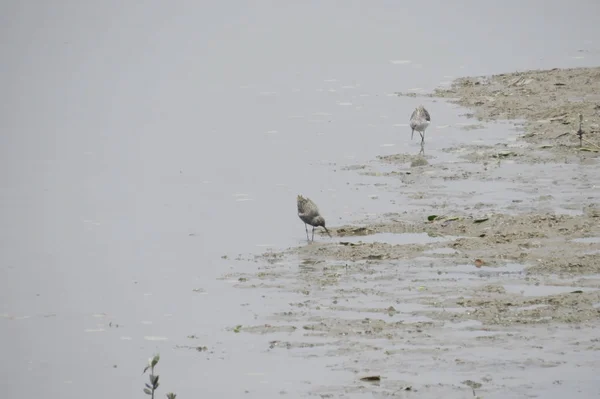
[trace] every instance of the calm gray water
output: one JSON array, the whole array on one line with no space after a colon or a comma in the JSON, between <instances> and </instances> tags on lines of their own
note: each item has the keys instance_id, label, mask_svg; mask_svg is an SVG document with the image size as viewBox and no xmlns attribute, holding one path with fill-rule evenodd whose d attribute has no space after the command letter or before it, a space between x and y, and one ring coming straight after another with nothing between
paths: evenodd
<instances>
[{"instance_id":1,"label":"calm gray water","mask_svg":"<svg viewBox=\"0 0 600 399\"><path fill-rule=\"evenodd\" d=\"M339 171L344 165L368 161L378 155L419 150L405 123L419 99L392 96L393 91L430 90L460 76L540 68L588 66L600 63L600 2L590 1L436 1L404 2L383 1L227 2L58 1L5 1L0 6L1 167L0 282L0 375L4 398L78 398L143 397L141 372L149 355L160 352L161 395L173 389L182 397L241 397L276 397L280 391L304 391L303 381L332 383L339 376L326 370L324 361L287 357L284 352L265 353L264 339L225 330L236 325L257 322L251 309L262 306L260 293L232 289L220 276L256 264L232 260L237 256L303 244L306 236L295 210L296 193L314 198L332 227L372 213L399 209L373 200L353 187L362 177ZM438 125L457 122L456 109L441 102L425 101ZM176 345L207 345L213 353L176 349ZM451 141L460 142L460 130L446 129ZM428 146L435 155L436 139L431 136Z\"/></svg>"}]
</instances>

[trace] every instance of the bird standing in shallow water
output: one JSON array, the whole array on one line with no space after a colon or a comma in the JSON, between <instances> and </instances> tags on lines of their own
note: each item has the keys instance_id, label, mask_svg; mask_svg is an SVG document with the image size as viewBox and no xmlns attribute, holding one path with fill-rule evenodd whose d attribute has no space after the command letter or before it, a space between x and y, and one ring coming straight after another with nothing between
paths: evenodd
<instances>
[{"instance_id":1,"label":"bird standing in shallow water","mask_svg":"<svg viewBox=\"0 0 600 399\"><path fill-rule=\"evenodd\" d=\"M313 226L312 233L312 239L314 242L314 233L315 227L322 226L330 237L332 236L326 227L324 218L320 214L318 208L314 202L308 198L303 197L302 195L297 195L297 201L298 215L301 220L305 223L305 227L307 236L307 240L309 240L308 235L308 230L307 225Z\"/></svg>"},{"instance_id":2,"label":"bird standing in shallow water","mask_svg":"<svg viewBox=\"0 0 600 399\"><path fill-rule=\"evenodd\" d=\"M420 134L422 139L421 144L424 145L424 137L426 128L428 127L431 121L429 112L420 104L413 112L410 119L410 126L412 130L411 135L411 140L413 139L414 131L417 130Z\"/></svg>"}]
</instances>

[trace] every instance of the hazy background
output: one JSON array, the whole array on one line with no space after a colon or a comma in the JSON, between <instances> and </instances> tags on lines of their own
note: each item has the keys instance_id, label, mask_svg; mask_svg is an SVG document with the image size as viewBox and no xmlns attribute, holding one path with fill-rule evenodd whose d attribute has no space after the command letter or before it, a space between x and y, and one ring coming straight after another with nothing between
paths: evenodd
<instances>
[{"instance_id":1,"label":"hazy background","mask_svg":"<svg viewBox=\"0 0 600 399\"><path fill-rule=\"evenodd\" d=\"M263 351L269 338L230 333L225 328L258 321L243 303L261 307L260 294L231 289L228 281L216 280L225 273L256 265L233 258L305 243L304 227L295 214L296 193L306 194L316 201L332 227L371 213L402 208L375 202L353 188L360 177L338 172L348 163L365 162L380 154L418 151L418 142L409 140L408 117L420 99L393 96L394 91L431 90L460 76L499 73L526 69L599 65L600 1L352 1L254 2L146 1L5 1L0 4L1 167L0 256L0 369L5 398L76 398L143 397L141 372L148 357L160 350L159 373L163 382L159 397L172 390L183 397L241 397L275 397L280 390L303 391L302 381L345 381L316 360L289 359L283 351L273 355ZM434 124L453 124L459 117L444 103L428 101ZM208 354L174 348L178 345L208 345L215 353ZM443 133L460 143L460 130L446 129ZM428 147L436 149L435 133L430 133Z\"/></svg>"}]
</instances>

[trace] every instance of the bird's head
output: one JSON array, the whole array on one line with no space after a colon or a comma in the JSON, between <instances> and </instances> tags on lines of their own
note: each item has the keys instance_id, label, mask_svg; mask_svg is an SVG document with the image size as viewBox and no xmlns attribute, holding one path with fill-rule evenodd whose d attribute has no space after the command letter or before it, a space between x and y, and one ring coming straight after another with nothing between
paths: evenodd
<instances>
[{"instance_id":1,"label":"bird's head","mask_svg":"<svg viewBox=\"0 0 600 399\"><path fill-rule=\"evenodd\" d=\"M321 215L317 216L313 219L314 226L317 227L319 226L324 228L324 229L331 238L331 234L327 228L325 224L325 220Z\"/></svg>"}]
</instances>

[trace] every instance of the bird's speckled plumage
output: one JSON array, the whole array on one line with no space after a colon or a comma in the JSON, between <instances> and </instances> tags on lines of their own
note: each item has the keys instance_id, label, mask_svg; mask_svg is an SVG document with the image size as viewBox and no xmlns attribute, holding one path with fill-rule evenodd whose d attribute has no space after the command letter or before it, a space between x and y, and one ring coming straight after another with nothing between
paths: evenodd
<instances>
[{"instance_id":1,"label":"bird's speckled plumage","mask_svg":"<svg viewBox=\"0 0 600 399\"><path fill-rule=\"evenodd\" d=\"M430 115L428 111L420 104L413 112L410 117L411 137L412 141L415 129L420 133L422 140L423 144L424 140L425 131L429 125L431 121Z\"/></svg>"},{"instance_id":2,"label":"bird's speckled plumage","mask_svg":"<svg viewBox=\"0 0 600 399\"><path fill-rule=\"evenodd\" d=\"M298 195L297 198L297 203L298 215L301 220L305 223L305 227L308 241L308 230L307 225L311 225L313 227L312 234L312 239L314 242L314 231L315 227L323 227L329 236L332 237L325 225L325 219L321 216L317 206L313 201L308 198Z\"/></svg>"}]
</instances>

